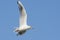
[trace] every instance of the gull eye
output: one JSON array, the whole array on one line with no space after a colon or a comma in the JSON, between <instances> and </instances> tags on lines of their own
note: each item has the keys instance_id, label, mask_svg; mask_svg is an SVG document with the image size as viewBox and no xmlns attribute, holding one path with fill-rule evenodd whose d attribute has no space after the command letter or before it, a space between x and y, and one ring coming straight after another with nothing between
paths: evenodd
<instances>
[{"instance_id":1,"label":"gull eye","mask_svg":"<svg viewBox=\"0 0 60 40\"><path fill-rule=\"evenodd\" d=\"M17 32L19 32L19 30L14 31Z\"/></svg>"}]
</instances>

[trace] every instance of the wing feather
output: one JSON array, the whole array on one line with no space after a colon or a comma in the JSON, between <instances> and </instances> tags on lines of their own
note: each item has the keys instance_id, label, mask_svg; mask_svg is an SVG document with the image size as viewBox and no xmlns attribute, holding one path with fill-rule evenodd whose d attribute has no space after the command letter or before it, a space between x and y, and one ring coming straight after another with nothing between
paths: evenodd
<instances>
[{"instance_id":1,"label":"wing feather","mask_svg":"<svg viewBox=\"0 0 60 40\"><path fill-rule=\"evenodd\" d=\"M20 26L28 24L27 23L27 16L26 11L24 7L20 1L17 1L18 7L20 12L20 16L19 20Z\"/></svg>"}]
</instances>

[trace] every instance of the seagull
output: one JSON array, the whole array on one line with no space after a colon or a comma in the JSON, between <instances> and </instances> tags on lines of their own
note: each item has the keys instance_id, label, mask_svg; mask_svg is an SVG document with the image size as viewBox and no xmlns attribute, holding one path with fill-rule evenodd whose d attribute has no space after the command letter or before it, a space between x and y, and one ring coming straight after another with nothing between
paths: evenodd
<instances>
[{"instance_id":1,"label":"seagull","mask_svg":"<svg viewBox=\"0 0 60 40\"><path fill-rule=\"evenodd\" d=\"M17 1L18 7L20 12L19 23L19 27L15 29L15 31L17 34L18 35L22 35L23 34L28 30L32 28L31 26L27 25L27 14L25 9L23 5L20 1Z\"/></svg>"}]
</instances>

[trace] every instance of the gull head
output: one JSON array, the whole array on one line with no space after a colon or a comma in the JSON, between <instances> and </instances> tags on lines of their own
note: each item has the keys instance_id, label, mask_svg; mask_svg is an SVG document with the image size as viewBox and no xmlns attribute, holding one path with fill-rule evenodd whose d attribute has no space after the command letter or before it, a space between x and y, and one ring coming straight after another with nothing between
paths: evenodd
<instances>
[{"instance_id":1,"label":"gull head","mask_svg":"<svg viewBox=\"0 0 60 40\"><path fill-rule=\"evenodd\" d=\"M15 31L17 34L17 35L21 35L25 33L25 32L33 27L30 26L22 26L24 27L16 28Z\"/></svg>"}]
</instances>

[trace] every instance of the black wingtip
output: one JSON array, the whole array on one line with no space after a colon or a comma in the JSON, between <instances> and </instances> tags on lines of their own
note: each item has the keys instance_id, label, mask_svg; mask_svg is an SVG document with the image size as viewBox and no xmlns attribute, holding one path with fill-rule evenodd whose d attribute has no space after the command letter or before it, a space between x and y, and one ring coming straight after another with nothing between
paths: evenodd
<instances>
[{"instance_id":1,"label":"black wingtip","mask_svg":"<svg viewBox=\"0 0 60 40\"><path fill-rule=\"evenodd\" d=\"M17 0L17 4L18 4L18 0Z\"/></svg>"},{"instance_id":2,"label":"black wingtip","mask_svg":"<svg viewBox=\"0 0 60 40\"><path fill-rule=\"evenodd\" d=\"M20 0L17 0L17 4L18 4Z\"/></svg>"}]
</instances>

